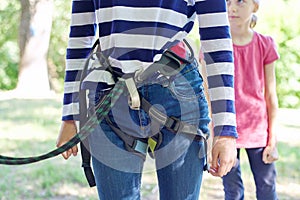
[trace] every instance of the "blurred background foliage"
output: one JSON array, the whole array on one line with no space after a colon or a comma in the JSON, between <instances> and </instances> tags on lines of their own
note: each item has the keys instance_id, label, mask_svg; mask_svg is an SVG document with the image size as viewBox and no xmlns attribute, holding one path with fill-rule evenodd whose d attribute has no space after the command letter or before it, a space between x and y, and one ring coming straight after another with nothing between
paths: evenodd
<instances>
[{"instance_id":1,"label":"blurred background foliage","mask_svg":"<svg viewBox=\"0 0 300 200\"><path fill-rule=\"evenodd\" d=\"M298 24L300 20L300 14L298 10L300 6L300 0L264 0L258 13L259 20L256 29L258 32L272 36L276 41L281 58L276 64L277 68L276 74L277 80L277 89L280 107L291 108L300 108L300 54L300 27ZM0 90L10 90L16 87L18 76L18 64L19 60L18 47L18 32L20 20L20 0L0 0L0 23L1 27L0 32ZM50 45L48 55L48 69L52 89L58 92L62 92L65 61L65 52L67 44L67 40L69 31L71 1L54 0L54 11Z\"/></svg>"},{"instance_id":2,"label":"blurred background foliage","mask_svg":"<svg viewBox=\"0 0 300 200\"><path fill-rule=\"evenodd\" d=\"M71 7L71 1L67 0L68 1L62 0L54 0L54 8L52 28L49 50L48 55L48 60L49 76L53 79L50 82L54 90L61 92L63 89L64 72L65 66L65 56L68 38L69 34L69 30Z\"/></svg>"},{"instance_id":3,"label":"blurred background foliage","mask_svg":"<svg viewBox=\"0 0 300 200\"><path fill-rule=\"evenodd\" d=\"M263 0L260 10L258 12L258 21L256 29L257 30L262 33L270 35L274 38L278 46L278 50L280 55L280 59L276 65L277 89L280 107L293 108L299 108L300 106L300 32L300 25L299 27L300 15L299 11L300 5L300 0Z\"/></svg>"},{"instance_id":4,"label":"blurred background foliage","mask_svg":"<svg viewBox=\"0 0 300 200\"><path fill-rule=\"evenodd\" d=\"M18 27L20 20L19 21L20 11L20 7L21 9L20 3L16 0L5 1L0 1L0 26L1 24L0 33L0 88L5 90L14 88L17 84L18 72L19 51L18 46Z\"/></svg>"}]
</instances>

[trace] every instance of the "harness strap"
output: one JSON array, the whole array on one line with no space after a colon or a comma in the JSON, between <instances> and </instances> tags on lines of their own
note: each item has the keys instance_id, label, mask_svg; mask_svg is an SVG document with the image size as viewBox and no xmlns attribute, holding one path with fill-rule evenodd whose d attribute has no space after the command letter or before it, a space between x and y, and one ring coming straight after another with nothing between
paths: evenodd
<instances>
[{"instance_id":1,"label":"harness strap","mask_svg":"<svg viewBox=\"0 0 300 200\"><path fill-rule=\"evenodd\" d=\"M166 115L162 112L157 109L153 106L144 98L142 98L141 105L144 110L149 114L150 118L165 126L166 128L176 134L176 133L180 132L188 134L193 135L195 136L195 140L205 140L208 138L208 134L205 134L195 126L187 123L173 116L170 117Z\"/></svg>"},{"instance_id":2,"label":"harness strap","mask_svg":"<svg viewBox=\"0 0 300 200\"><path fill-rule=\"evenodd\" d=\"M105 118L108 124L112 129L116 135L117 135L123 140L126 150L135 154L141 157L145 160L147 152L151 156L149 157L155 158L154 154L155 150L159 147L162 141L162 133L160 132L148 138L139 138L131 136L125 133L120 129L116 127L108 117Z\"/></svg>"},{"instance_id":3,"label":"harness strap","mask_svg":"<svg viewBox=\"0 0 300 200\"><path fill-rule=\"evenodd\" d=\"M89 143L88 138L84 138L86 139L81 140L80 145L81 154L82 162L82 167L87 180L90 187L92 187L96 186L96 184L94 174L91 165L91 158L90 147ZM83 128L87 121L90 116L92 116L91 114L89 115L87 111L86 92L87 91L80 88L79 93L79 99L80 121L79 126L80 124L80 130ZM92 52L87 60L83 68L80 79L80 87L87 73L90 58L91 59L93 59L93 52ZM92 47L92 51L98 46L99 48L99 41L96 41ZM98 59L100 59L99 56Z\"/></svg>"},{"instance_id":4,"label":"harness strap","mask_svg":"<svg viewBox=\"0 0 300 200\"><path fill-rule=\"evenodd\" d=\"M138 138L136 138L125 133L121 130L115 126L109 118L110 117L105 117L106 121L108 124L112 129L124 142L126 150L134 153L137 155L141 156L144 160L146 156L148 144L146 139Z\"/></svg>"},{"instance_id":5,"label":"harness strap","mask_svg":"<svg viewBox=\"0 0 300 200\"><path fill-rule=\"evenodd\" d=\"M169 130L176 134L177 132L185 133L190 135L194 135L194 140L201 141L203 141L204 145L204 154L200 155L200 151L199 153L199 157L201 157L205 156L205 163L203 169L204 170L208 171L210 167L207 158L208 145L207 142L209 135L204 133L199 129L195 126L182 121L177 118L173 116L169 117L151 105L145 98L140 98L142 99L142 103L141 107L148 113L151 118L155 120L159 123L163 125ZM151 151L148 152L150 156L150 157L154 158L154 153L155 149L151 148L151 144L159 143L154 147L156 148L160 145L162 138L161 132L153 137L148 139L148 143Z\"/></svg>"},{"instance_id":6,"label":"harness strap","mask_svg":"<svg viewBox=\"0 0 300 200\"><path fill-rule=\"evenodd\" d=\"M141 107L149 114L150 118L154 120L160 124L165 126L169 130L175 134L179 133L177 132L188 134L193 136L195 140L200 141L204 141L205 143L204 149L207 150L206 143L207 137L208 139L208 134L205 134L195 126L182 121L175 117L169 117L151 105L145 98L141 98ZM158 133L151 137L147 138L137 138L129 135L125 133L120 129L114 125L112 121L106 116L106 120L108 124L112 129L115 133L117 135L123 140L126 150L135 154L145 159L147 152L147 148L150 157L155 158L154 154L155 150L159 147L162 141L162 136L161 132Z\"/></svg>"},{"instance_id":7,"label":"harness strap","mask_svg":"<svg viewBox=\"0 0 300 200\"><path fill-rule=\"evenodd\" d=\"M85 140L81 141L80 144L81 153L82 161L82 167L84 170L85 175L87 180L90 187L92 187L96 186L95 178L94 175L93 171L91 167L91 156L88 141L86 138Z\"/></svg>"},{"instance_id":8,"label":"harness strap","mask_svg":"<svg viewBox=\"0 0 300 200\"><path fill-rule=\"evenodd\" d=\"M131 109L135 110L139 110L140 108L140 97L138 93L134 79L131 77L126 79L125 78L125 82L129 93L129 96L128 103L131 108Z\"/></svg>"}]
</instances>

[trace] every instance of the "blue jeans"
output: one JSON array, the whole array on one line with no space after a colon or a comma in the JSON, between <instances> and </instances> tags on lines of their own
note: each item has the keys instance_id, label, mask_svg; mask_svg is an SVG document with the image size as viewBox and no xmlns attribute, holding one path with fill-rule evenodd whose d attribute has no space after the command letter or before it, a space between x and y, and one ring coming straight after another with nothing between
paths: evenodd
<instances>
[{"instance_id":1,"label":"blue jeans","mask_svg":"<svg viewBox=\"0 0 300 200\"><path fill-rule=\"evenodd\" d=\"M162 134L162 143L155 152L155 163L160 193L160 200L196 200L199 196L204 164L205 164L205 154L203 154L203 142L194 140L191 136L181 133L175 134L163 127L153 126L149 115L143 110L133 110L128 107L128 96L121 96L112 109L109 114L109 119L124 132L135 137L146 138L160 131ZM101 200L140 200L141 179L144 163L144 158L125 150L124 143L113 131L104 119L99 125L89 136L92 156L93 167L95 175L98 193ZM138 87L139 94L146 99L154 106L162 112L169 116L174 116L188 123L196 126L204 133L208 133L208 124L210 120L208 113L208 106L205 97L202 84L203 80L197 69L197 62L184 67L181 72L170 79L166 79L162 77L148 81ZM104 93L99 91L89 93L90 102L99 101Z\"/></svg>"},{"instance_id":2,"label":"blue jeans","mask_svg":"<svg viewBox=\"0 0 300 200\"><path fill-rule=\"evenodd\" d=\"M274 163L269 164L265 164L262 160L262 155L264 148L250 148L246 149L252 173L254 177L256 188L256 196L258 200L277 200L276 187L276 171ZM227 175L223 177L223 182L225 194L225 200L244 200L244 189L243 182L241 178L240 158L239 153L240 155L240 149L238 149L238 162Z\"/></svg>"}]
</instances>

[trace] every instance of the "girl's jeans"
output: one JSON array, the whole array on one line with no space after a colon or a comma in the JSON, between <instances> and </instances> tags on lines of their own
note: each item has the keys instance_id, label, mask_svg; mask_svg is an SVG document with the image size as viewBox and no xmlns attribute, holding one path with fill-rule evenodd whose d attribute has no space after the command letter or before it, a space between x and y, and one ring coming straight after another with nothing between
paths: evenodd
<instances>
[{"instance_id":1,"label":"girl's jeans","mask_svg":"<svg viewBox=\"0 0 300 200\"><path fill-rule=\"evenodd\" d=\"M203 154L203 142L193 140L193 137L180 133L175 134L163 127L152 126L150 117L144 110L133 110L128 107L128 96L121 96L109 114L109 119L124 132L135 137L146 138L160 131L163 135L162 143L155 153L155 164L161 200L198 200L205 161L205 154ZM93 165L99 197L102 200L136 200L140 199L141 179L144 162L143 158L124 149L124 143L112 130L104 119L100 124L90 135L89 139L93 161ZM180 73L169 79L162 77L150 80L146 83L138 87L139 94L151 103L155 107L169 116L174 116L182 120L199 127L199 132L208 133L208 124L210 120L208 116L208 107L202 86L203 80L198 71L198 67L196 62L184 67ZM103 92L89 92L90 102L98 101L102 98ZM90 108L94 106L90 103Z\"/></svg>"},{"instance_id":2,"label":"girl's jeans","mask_svg":"<svg viewBox=\"0 0 300 200\"><path fill-rule=\"evenodd\" d=\"M265 164L262 160L262 155L264 148L250 148L246 149L251 169L254 177L256 188L256 196L258 200L277 200L276 189L276 171L274 163L269 164ZM243 182L241 178L240 158L239 153L240 155L240 149L238 149L238 162L227 175L223 177L223 182L225 194L225 200L244 200L244 189Z\"/></svg>"}]
</instances>

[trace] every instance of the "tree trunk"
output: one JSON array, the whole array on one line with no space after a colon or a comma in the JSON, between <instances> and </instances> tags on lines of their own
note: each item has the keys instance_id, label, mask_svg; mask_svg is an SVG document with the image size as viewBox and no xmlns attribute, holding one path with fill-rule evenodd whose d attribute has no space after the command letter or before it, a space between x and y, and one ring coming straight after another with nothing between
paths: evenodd
<instances>
[{"instance_id":1,"label":"tree trunk","mask_svg":"<svg viewBox=\"0 0 300 200\"><path fill-rule=\"evenodd\" d=\"M21 10L22 8L19 36L20 60L18 82L16 89L20 95L23 95L31 97L42 97L51 93L48 75L47 60L47 56L49 45L52 22L53 0L21 0Z\"/></svg>"}]
</instances>

